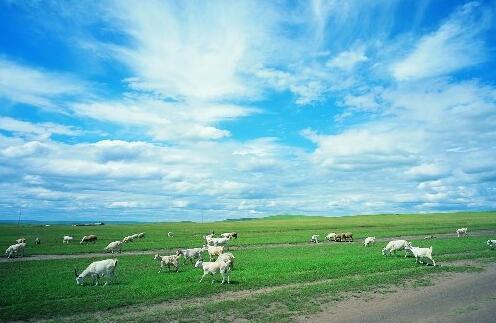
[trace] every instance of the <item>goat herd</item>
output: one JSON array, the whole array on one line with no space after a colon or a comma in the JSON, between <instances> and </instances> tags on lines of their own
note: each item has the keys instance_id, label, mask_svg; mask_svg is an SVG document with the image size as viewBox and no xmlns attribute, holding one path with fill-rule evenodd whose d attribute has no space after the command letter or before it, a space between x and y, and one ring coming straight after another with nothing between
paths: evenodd
<instances>
[{"instance_id":1,"label":"goat herd","mask_svg":"<svg viewBox=\"0 0 496 323\"><path fill-rule=\"evenodd\" d=\"M234 255L229 252L224 252L229 241L238 237L236 232L223 233L217 238L213 232L203 237L206 243L201 248L181 249L177 250L175 254L166 256L155 254L154 260L160 261L160 272L166 267L177 272L179 268L179 260L182 256L185 263L190 262L196 268L201 268L203 272L200 282L210 273L214 284L214 274L220 273L222 277L222 284L229 283L229 272L234 268ZM106 277L105 286L115 278L115 270L118 263L117 259L106 259L91 263L85 270L78 274L77 269L74 269L77 285L83 285L86 278L91 278L94 284L98 286L100 278ZM419 262L424 263L427 259L433 266L437 266L432 256L432 246L428 248L415 247L406 240L391 240L382 250L382 255L387 256L402 250L405 250L405 257L412 256ZM122 252L122 244L145 238L145 232L124 237L121 241L112 241L103 249L107 252ZM24 256L24 250L26 246L26 238L16 239L16 243L7 248L5 255L9 258L17 255ZM330 233L325 237L327 241L342 242L353 242L353 235L350 231L345 233ZM98 238L94 235L83 236L79 244L95 243ZM461 228L456 230L457 237L466 236L468 228ZM375 243L375 237L367 237L364 241L365 247ZM63 243L68 245L74 238L70 236L63 236ZM311 235L310 243L319 243L319 235ZM496 247L496 240L488 240L487 245L491 248ZM203 261L202 254L208 251L209 261ZM174 237L173 232L168 232L168 237ZM35 244L41 244L40 240L36 237ZM436 237L431 235L424 238L431 239Z\"/></svg>"}]
</instances>

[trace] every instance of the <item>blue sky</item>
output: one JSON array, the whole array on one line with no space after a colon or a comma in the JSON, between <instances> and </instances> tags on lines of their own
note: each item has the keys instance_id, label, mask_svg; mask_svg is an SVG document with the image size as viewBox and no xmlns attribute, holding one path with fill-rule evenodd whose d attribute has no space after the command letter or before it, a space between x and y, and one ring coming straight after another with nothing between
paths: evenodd
<instances>
[{"instance_id":1,"label":"blue sky","mask_svg":"<svg viewBox=\"0 0 496 323\"><path fill-rule=\"evenodd\" d=\"M81 1L0 1L0 219L16 219L19 206L25 218L41 220L199 220L202 214L208 220L281 214L336 215L383 213L488 210L496 209L496 55L495 1L349 1Z\"/></svg>"}]
</instances>

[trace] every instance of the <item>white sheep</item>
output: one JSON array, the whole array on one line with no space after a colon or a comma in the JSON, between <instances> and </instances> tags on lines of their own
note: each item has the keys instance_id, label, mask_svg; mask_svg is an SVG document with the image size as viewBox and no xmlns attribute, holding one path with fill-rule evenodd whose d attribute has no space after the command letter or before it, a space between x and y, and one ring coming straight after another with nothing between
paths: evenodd
<instances>
[{"instance_id":1,"label":"white sheep","mask_svg":"<svg viewBox=\"0 0 496 323\"><path fill-rule=\"evenodd\" d=\"M311 243L315 243L318 244L319 242L319 235L312 235L310 241Z\"/></svg>"},{"instance_id":2,"label":"white sheep","mask_svg":"<svg viewBox=\"0 0 496 323\"><path fill-rule=\"evenodd\" d=\"M496 240L487 240L486 244L492 249L494 249L495 246L496 248Z\"/></svg>"},{"instance_id":3,"label":"white sheep","mask_svg":"<svg viewBox=\"0 0 496 323\"><path fill-rule=\"evenodd\" d=\"M375 243L375 239L377 238L374 237L367 237L364 241L364 246L366 247L370 245Z\"/></svg>"},{"instance_id":4,"label":"white sheep","mask_svg":"<svg viewBox=\"0 0 496 323\"><path fill-rule=\"evenodd\" d=\"M200 284L206 275L211 274L212 276L212 285L214 282L214 274L219 272L222 276L222 284L224 284L227 276L227 281L228 285L230 283L229 274L230 266L228 265L230 264L223 261L207 262L203 262L202 260L198 260L195 265L196 268L202 268L203 270L203 274L200 280Z\"/></svg>"},{"instance_id":5,"label":"white sheep","mask_svg":"<svg viewBox=\"0 0 496 323\"><path fill-rule=\"evenodd\" d=\"M122 251L122 244L124 244L120 241L116 241L109 243L104 249L104 251L114 253L114 252L118 252L121 253Z\"/></svg>"},{"instance_id":6,"label":"white sheep","mask_svg":"<svg viewBox=\"0 0 496 323\"><path fill-rule=\"evenodd\" d=\"M105 276L109 279L105 283L106 286L112 279L116 277L115 273L115 269L117 264L117 259L107 259L93 262L80 274L77 273L77 269L75 268L76 283L79 285L83 285L86 277L91 277L96 286L99 284L98 279Z\"/></svg>"},{"instance_id":7,"label":"white sheep","mask_svg":"<svg viewBox=\"0 0 496 323\"><path fill-rule=\"evenodd\" d=\"M19 255L19 253L22 257L24 256L24 252L26 245L26 243L18 243L8 247L5 252L5 256L8 258L10 258L13 256Z\"/></svg>"},{"instance_id":8,"label":"white sheep","mask_svg":"<svg viewBox=\"0 0 496 323\"><path fill-rule=\"evenodd\" d=\"M396 251L403 250L408 246L412 246L411 245L408 241L404 240L392 240L387 244L385 248L382 249L382 254L384 255L391 254L392 252L394 255Z\"/></svg>"},{"instance_id":9,"label":"white sheep","mask_svg":"<svg viewBox=\"0 0 496 323\"><path fill-rule=\"evenodd\" d=\"M182 254L182 253L179 252L178 254L167 256L161 256L157 253L154 257L154 260L156 260L160 261L160 268L159 273L162 271L165 266L167 266L169 271L171 270L171 266L174 267L176 272L178 272L178 269L179 265L178 260Z\"/></svg>"},{"instance_id":10,"label":"white sheep","mask_svg":"<svg viewBox=\"0 0 496 323\"><path fill-rule=\"evenodd\" d=\"M234 260L235 258L233 254L229 252L225 253L220 254L216 261L218 261L216 262L222 261L229 264L229 269L232 270L234 266Z\"/></svg>"},{"instance_id":11,"label":"white sheep","mask_svg":"<svg viewBox=\"0 0 496 323\"><path fill-rule=\"evenodd\" d=\"M27 243L27 242L26 238L21 238L16 240L16 244L23 243Z\"/></svg>"},{"instance_id":12,"label":"white sheep","mask_svg":"<svg viewBox=\"0 0 496 323\"><path fill-rule=\"evenodd\" d=\"M221 255L224 251L224 247L222 246L204 246L204 248L206 248L208 252L210 261L212 261L213 257L217 257Z\"/></svg>"},{"instance_id":13,"label":"white sheep","mask_svg":"<svg viewBox=\"0 0 496 323\"><path fill-rule=\"evenodd\" d=\"M418 262L420 258L420 262L422 262L421 258L428 258L432 262L433 266L436 266L435 262L432 257L432 245L430 248L426 248L414 247L410 245L406 247L405 246L405 251L412 254L415 258L417 263Z\"/></svg>"},{"instance_id":14,"label":"white sheep","mask_svg":"<svg viewBox=\"0 0 496 323\"><path fill-rule=\"evenodd\" d=\"M189 259L190 260L193 266L195 261L201 258L203 252L207 250L208 249L204 247L202 248L180 249L176 252L177 255L182 254L186 263Z\"/></svg>"},{"instance_id":15,"label":"white sheep","mask_svg":"<svg viewBox=\"0 0 496 323\"><path fill-rule=\"evenodd\" d=\"M73 241L73 237L71 236L67 236L66 234L63 238L63 243L69 244L68 243L72 241Z\"/></svg>"},{"instance_id":16,"label":"white sheep","mask_svg":"<svg viewBox=\"0 0 496 323\"><path fill-rule=\"evenodd\" d=\"M326 235L325 239L329 241L335 241L336 239L336 235L337 237L336 233L332 232L333 233L328 233L330 234Z\"/></svg>"},{"instance_id":17,"label":"white sheep","mask_svg":"<svg viewBox=\"0 0 496 323\"><path fill-rule=\"evenodd\" d=\"M461 228L456 230L457 236L458 237L459 237L463 236L467 234L468 229L465 227L466 228Z\"/></svg>"}]
</instances>

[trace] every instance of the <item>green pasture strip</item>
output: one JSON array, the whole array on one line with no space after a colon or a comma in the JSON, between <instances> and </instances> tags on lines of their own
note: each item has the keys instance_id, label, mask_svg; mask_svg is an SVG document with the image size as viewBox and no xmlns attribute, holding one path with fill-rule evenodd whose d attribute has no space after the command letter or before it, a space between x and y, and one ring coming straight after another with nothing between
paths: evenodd
<instances>
[{"instance_id":1,"label":"green pasture strip","mask_svg":"<svg viewBox=\"0 0 496 323\"><path fill-rule=\"evenodd\" d=\"M217 283L212 286L207 278L202 284L197 283L203 271L184 264L178 273L157 273L160 264L149 256L118 256L119 261L117 269L118 280L116 285L102 286L76 286L72 269L76 266L81 270L95 259L80 259L0 263L0 320L32 319L106 310L132 304L149 304L172 300L190 299L230 291L249 290L295 283L311 282L328 279L338 279L360 275L391 272L412 269L416 272L424 270L429 271L439 269L430 267L420 266L411 259L404 259L401 252L397 256L385 257L381 255L382 243L367 248L357 244L321 244L287 248L253 249L235 251L235 270L231 273L232 285L220 286L220 276L216 277ZM467 257L495 257L496 251L488 250L485 244L487 237L467 237L428 241L433 244L435 258L438 262L444 257L450 257L459 253L458 260Z\"/></svg>"},{"instance_id":2,"label":"green pasture strip","mask_svg":"<svg viewBox=\"0 0 496 323\"><path fill-rule=\"evenodd\" d=\"M77 317L79 322L93 322L97 320L101 322L110 322L122 320L145 322L169 321L188 322L209 322L243 320L259 322L282 322L291 321L292 317L307 315L319 312L321 305L332 301L340 300L352 293L361 293L381 290L403 284L408 281L420 281L425 287L433 273L452 272L478 271L478 268L459 266L435 267L416 267L361 275L341 277L328 282L303 285L297 288L286 288L252 296L223 301L198 303L172 309L165 306L147 308L143 311L136 311L124 309L114 309L96 314L92 313L84 313ZM57 317L52 322L65 322L74 321L74 317Z\"/></svg>"},{"instance_id":3,"label":"green pasture strip","mask_svg":"<svg viewBox=\"0 0 496 323\"><path fill-rule=\"evenodd\" d=\"M385 237L407 235L425 235L435 233L453 233L456 228L468 226L470 231L483 230L496 230L496 212L474 212L472 213L455 213L408 215L377 215L341 217L280 216L244 221L224 221L204 224L194 223L123 224L113 224L101 226L75 227L68 225L54 225L47 227L36 225L0 225L0 247L4 250L18 238L23 237L28 238L27 255L48 254L100 253L110 241L120 240L125 236L135 233L146 232L146 238L124 245L124 250L137 250L170 249L186 247L200 247L204 242L201 236L213 230L217 233L235 231L239 233L239 239L230 241L230 245L237 246L272 244L297 243L308 241L311 235L320 234L322 240L328 232L352 231L356 240L368 236ZM95 233L99 239L95 244L83 245L78 244L81 236ZM68 245L61 244L63 235L73 236L75 241ZM32 244L36 236L42 240L41 246ZM174 238L167 237L168 230L176 233Z\"/></svg>"}]
</instances>

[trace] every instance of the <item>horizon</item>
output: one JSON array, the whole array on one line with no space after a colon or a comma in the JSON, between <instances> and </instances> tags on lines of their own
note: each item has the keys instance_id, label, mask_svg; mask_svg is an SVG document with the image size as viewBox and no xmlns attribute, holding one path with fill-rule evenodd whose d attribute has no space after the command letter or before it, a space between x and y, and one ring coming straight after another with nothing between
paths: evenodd
<instances>
[{"instance_id":1,"label":"horizon","mask_svg":"<svg viewBox=\"0 0 496 323\"><path fill-rule=\"evenodd\" d=\"M81 221L101 213L97 221L169 222L255 218L286 214L347 216L369 214L414 214L496 210L496 55L495 1L346 1L271 2L263 1L148 1L140 4L130 1L45 2L0 0L0 163L0 220L17 220L20 209L36 221Z\"/></svg>"}]
</instances>

